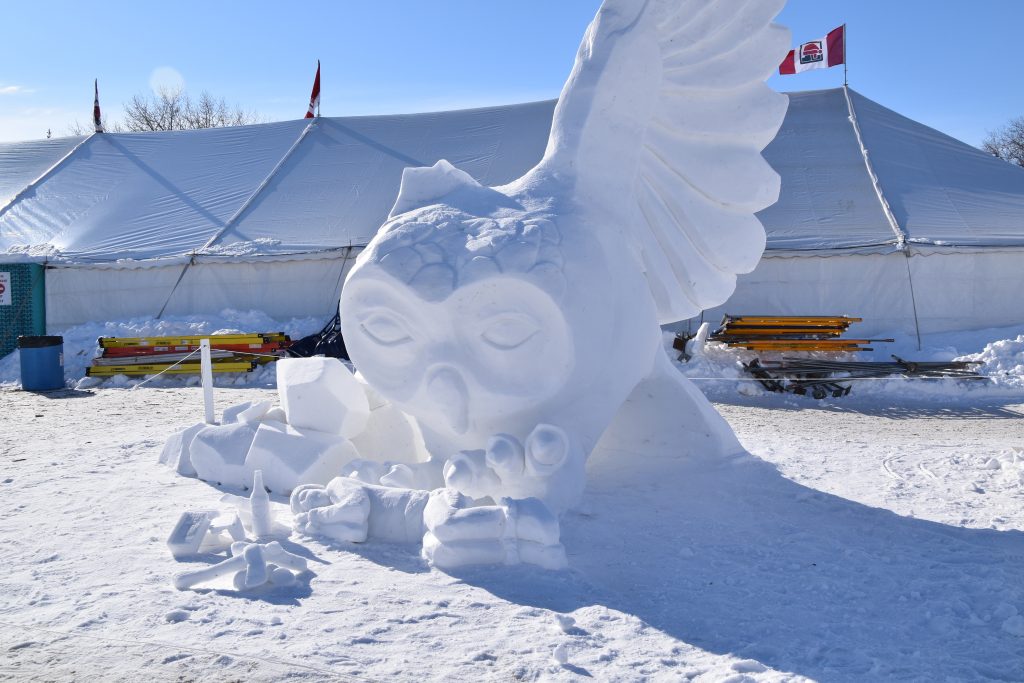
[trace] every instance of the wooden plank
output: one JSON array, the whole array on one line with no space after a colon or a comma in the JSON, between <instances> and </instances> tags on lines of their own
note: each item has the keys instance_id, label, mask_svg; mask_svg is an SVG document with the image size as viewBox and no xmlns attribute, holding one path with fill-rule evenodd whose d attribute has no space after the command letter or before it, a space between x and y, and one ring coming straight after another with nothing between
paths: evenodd
<instances>
[{"instance_id":1,"label":"wooden plank","mask_svg":"<svg viewBox=\"0 0 1024 683\"><path fill-rule=\"evenodd\" d=\"M184 344L186 345L160 346L154 346L142 347L138 346L120 347L108 347L103 349L102 357L156 357L166 354L186 353L200 349L199 345ZM292 342L271 342L267 343L226 344L218 343L211 343L211 349L232 352L261 353L269 353L287 348Z\"/></svg>"},{"instance_id":2,"label":"wooden plank","mask_svg":"<svg viewBox=\"0 0 1024 683\"><path fill-rule=\"evenodd\" d=\"M198 353L193 356L188 353L166 353L162 354L153 354L94 358L92 364L95 366L99 365L108 366L116 365L161 364L170 364L188 359L194 362L199 359ZM226 359L239 360L249 360L236 357L231 351L217 350L211 350L211 356L213 360L222 360Z\"/></svg>"},{"instance_id":3,"label":"wooden plank","mask_svg":"<svg viewBox=\"0 0 1024 683\"><path fill-rule=\"evenodd\" d=\"M779 322L783 323L792 322L824 322L845 323L860 322L864 319L858 317L836 316L738 316L726 315L722 323L737 321L750 322L758 321L759 322Z\"/></svg>"},{"instance_id":4,"label":"wooden plank","mask_svg":"<svg viewBox=\"0 0 1024 683\"><path fill-rule=\"evenodd\" d=\"M202 339L210 339L212 346L216 344L264 344L272 342L287 342L291 340L286 334L279 332L272 333L255 333L212 335L192 335L141 337L98 337L98 345L102 348L151 347L185 345L198 346Z\"/></svg>"},{"instance_id":5,"label":"wooden plank","mask_svg":"<svg viewBox=\"0 0 1024 683\"><path fill-rule=\"evenodd\" d=\"M798 346L820 346L843 345L853 345L869 343L883 340L836 338L838 339L787 339L771 340L767 339L763 340L744 340L728 341L722 342L731 346L738 345L743 345L753 343L761 345L769 345L776 344Z\"/></svg>"},{"instance_id":6,"label":"wooden plank","mask_svg":"<svg viewBox=\"0 0 1024 683\"><path fill-rule=\"evenodd\" d=\"M840 335L846 330L831 328L734 328L730 327L723 331L708 338L727 338L733 336L785 335L813 335L811 334L836 336Z\"/></svg>"},{"instance_id":7,"label":"wooden plank","mask_svg":"<svg viewBox=\"0 0 1024 683\"><path fill-rule=\"evenodd\" d=\"M200 374L200 363L183 363L172 367L173 364L146 364L115 366L93 366L86 368L86 375L102 377L120 374L132 376L151 375L163 372L167 374ZM213 371L217 373L242 372L250 372L256 364L250 361L235 361L231 362L213 363Z\"/></svg>"}]
</instances>

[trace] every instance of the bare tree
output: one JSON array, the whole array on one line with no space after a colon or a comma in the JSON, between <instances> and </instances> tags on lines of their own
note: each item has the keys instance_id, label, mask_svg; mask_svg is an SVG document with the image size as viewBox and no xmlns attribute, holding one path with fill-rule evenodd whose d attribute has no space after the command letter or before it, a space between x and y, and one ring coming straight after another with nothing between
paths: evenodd
<instances>
[{"instance_id":1,"label":"bare tree","mask_svg":"<svg viewBox=\"0 0 1024 683\"><path fill-rule=\"evenodd\" d=\"M180 130L242 125L259 122L259 118L255 113L246 111L238 107L230 107L223 98L217 99L204 90L196 101L182 90L161 88L155 96L136 95L125 105L124 128L131 132Z\"/></svg>"},{"instance_id":2,"label":"bare tree","mask_svg":"<svg viewBox=\"0 0 1024 683\"><path fill-rule=\"evenodd\" d=\"M224 98L216 99L207 92L203 91L196 102L190 102L186 97L186 104L184 112L185 127L193 129L244 125L260 122L260 117L253 112L247 112L237 107L232 108L227 105Z\"/></svg>"},{"instance_id":3,"label":"bare tree","mask_svg":"<svg viewBox=\"0 0 1024 683\"><path fill-rule=\"evenodd\" d=\"M77 120L67 127L67 134L73 136L85 136L94 133L94 125L91 119L88 123L84 124ZM124 132L124 128L117 122L109 125L107 117L103 114L101 121L104 131L113 132Z\"/></svg>"},{"instance_id":4,"label":"bare tree","mask_svg":"<svg viewBox=\"0 0 1024 683\"><path fill-rule=\"evenodd\" d=\"M993 132L989 133L982 145L982 149L1001 159L1020 166L1024 166L1024 115L1011 120L1007 124Z\"/></svg>"},{"instance_id":5,"label":"bare tree","mask_svg":"<svg viewBox=\"0 0 1024 683\"><path fill-rule=\"evenodd\" d=\"M181 89L160 88L155 95L136 94L124 106L123 120L108 125L105 115L102 120L104 130L111 132L140 132L196 129L243 125L261 122L261 116L227 104L224 98L216 98L204 90L195 101ZM93 124L83 125L77 121L68 128L70 135L86 135L93 132Z\"/></svg>"}]
</instances>

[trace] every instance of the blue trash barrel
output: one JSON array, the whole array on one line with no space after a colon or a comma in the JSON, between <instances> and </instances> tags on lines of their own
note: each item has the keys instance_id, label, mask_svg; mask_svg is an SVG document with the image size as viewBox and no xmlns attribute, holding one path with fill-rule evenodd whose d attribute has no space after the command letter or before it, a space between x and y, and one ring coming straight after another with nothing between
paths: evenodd
<instances>
[{"instance_id":1,"label":"blue trash barrel","mask_svg":"<svg viewBox=\"0 0 1024 683\"><path fill-rule=\"evenodd\" d=\"M18 336L18 342L22 388L27 391L47 391L65 388L63 354L63 336Z\"/></svg>"}]
</instances>

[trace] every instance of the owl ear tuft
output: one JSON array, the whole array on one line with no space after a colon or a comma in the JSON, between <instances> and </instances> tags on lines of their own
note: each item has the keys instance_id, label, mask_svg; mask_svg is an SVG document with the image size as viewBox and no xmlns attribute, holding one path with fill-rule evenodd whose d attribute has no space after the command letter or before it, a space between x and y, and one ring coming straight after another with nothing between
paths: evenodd
<instances>
[{"instance_id":1,"label":"owl ear tuft","mask_svg":"<svg viewBox=\"0 0 1024 683\"><path fill-rule=\"evenodd\" d=\"M391 218L415 209L437 203L442 198L461 188L484 189L474 178L467 173L455 167L442 158L431 167L412 167L404 169L398 196L389 216Z\"/></svg>"}]
</instances>

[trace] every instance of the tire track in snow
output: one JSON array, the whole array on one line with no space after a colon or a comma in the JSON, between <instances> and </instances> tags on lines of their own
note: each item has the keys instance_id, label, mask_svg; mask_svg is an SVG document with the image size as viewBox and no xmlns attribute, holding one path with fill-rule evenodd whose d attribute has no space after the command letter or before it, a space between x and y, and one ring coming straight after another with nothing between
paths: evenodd
<instances>
[{"instance_id":1,"label":"tire track in snow","mask_svg":"<svg viewBox=\"0 0 1024 683\"><path fill-rule=\"evenodd\" d=\"M884 459L882 462L882 467L886 474L895 480L905 482L905 478L892 469L890 464L901 456L895 455Z\"/></svg>"}]
</instances>

